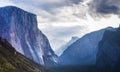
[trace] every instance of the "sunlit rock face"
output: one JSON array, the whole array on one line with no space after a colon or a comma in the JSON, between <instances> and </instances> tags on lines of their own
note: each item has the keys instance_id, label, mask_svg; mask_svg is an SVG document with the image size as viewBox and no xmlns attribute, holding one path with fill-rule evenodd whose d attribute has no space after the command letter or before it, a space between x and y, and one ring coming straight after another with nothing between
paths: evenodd
<instances>
[{"instance_id":1,"label":"sunlit rock face","mask_svg":"<svg viewBox=\"0 0 120 72\"><path fill-rule=\"evenodd\" d=\"M0 8L0 37L5 38L3 39L7 39L8 42L9 40L9 44L10 42L15 49L16 47L16 50L32 60L33 60L38 63L44 65L45 65L45 63L46 59L50 61L51 61L55 62L57 58L57 57L54 53L50 46L49 42L46 36L39 30L37 26L37 22L36 15L25 11L19 8L11 6L6 6L8 7L4 7Z\"/></svg>"}]
</instances>

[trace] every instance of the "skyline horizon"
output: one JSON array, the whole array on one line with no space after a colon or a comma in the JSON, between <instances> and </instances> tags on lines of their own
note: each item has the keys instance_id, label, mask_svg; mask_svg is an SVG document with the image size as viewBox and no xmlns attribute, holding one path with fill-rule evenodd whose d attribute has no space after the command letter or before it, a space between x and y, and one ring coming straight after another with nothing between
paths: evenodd
<instances>
[{"instance_id":1,"label":"skyline horizon","mask_svg":"<svg viewBox=\"0 0 120 72\"><path fill-rule=\"evenodd\" d=\"M14 1L6 0L1 0L0 3L1 3L0 7L11 5L16 6L29 12L33 13L37 15L38 25L39 29L46 35L50 42L50 44L52 48L54 51L58 49L63 45L67 43L71 38L72 36L76 36L80 38L81 37L86 34L91 32L94 31L105 28L109 26L114 27L118 27L120 23L119 12L119 1L116 1L108 0L102 4L101 5L102 0L83 0L75 0L77 1L71 0L54 0L50 1L46 0L44 1L40 0L36 1L30 0L22 1L12 0ZM112 9L112 7L108 7L110 5L111 6L111 2L115 9ZM108 8L106 12L106 10L103 6L102 8L103 5ZM97 7L100 7L98 11ZM96 1L99 1L97 4ZM110 3L108 3L109 1ZM53 4L55 5L52 5Z\"/></svg>"}]
</instances>

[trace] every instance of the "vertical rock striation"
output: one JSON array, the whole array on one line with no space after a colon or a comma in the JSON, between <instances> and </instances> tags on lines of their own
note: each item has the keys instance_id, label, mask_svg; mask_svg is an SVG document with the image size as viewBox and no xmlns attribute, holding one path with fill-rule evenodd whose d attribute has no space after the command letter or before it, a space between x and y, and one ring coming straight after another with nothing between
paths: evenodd
<instances>
[{"instance_id":1,"label":"vertical rock striation","mask_svg":"<svg viewBox=\"0 0 120 72\"><path fill-rule=\"evenodd\" d=\"M6 6L8 7L4 7L0 8L0 37L5 38L3 39L7 39L8 42L12 44L12 45L16 50L24 55L29 58L40 64L44 65L46 60L44 59L48 59L47 60L55 62L57 58L57 57L54 53L50 46L49 42L46 36L39 30L37 26L37 22L36 15L25 11L19 8L11 6Z\"/></svg>"}]
</instances>

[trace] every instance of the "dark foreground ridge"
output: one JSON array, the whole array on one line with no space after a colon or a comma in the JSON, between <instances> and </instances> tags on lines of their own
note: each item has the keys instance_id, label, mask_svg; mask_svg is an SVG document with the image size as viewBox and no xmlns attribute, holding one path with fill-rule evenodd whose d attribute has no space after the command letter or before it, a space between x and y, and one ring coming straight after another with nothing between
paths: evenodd
<instances>
[{"instance_id":1,"label":"dark foreground ridge","mask_svg":"<svg viewBox=\"0 0 120 72\"><path fill-rule=\"evenodd\" d=\"M35 63L27 58L16 51L7 41L7 40L0 38L0 72L44 72L44 71L43 67Z\"/></svg>"}]
</instances>

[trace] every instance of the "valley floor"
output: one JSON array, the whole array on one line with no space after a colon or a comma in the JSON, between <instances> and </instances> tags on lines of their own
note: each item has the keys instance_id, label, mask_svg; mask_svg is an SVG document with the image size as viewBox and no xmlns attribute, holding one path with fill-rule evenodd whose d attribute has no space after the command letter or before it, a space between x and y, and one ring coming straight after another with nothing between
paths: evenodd
<instances>
[{"instance_id":1,"label":"valley floor","mask_svg":"<svg viewBox=\"0 0 120 72\"><path fill-rule=\"evenodd\" d=\"M61 66L57 67L51 68L50 72L118 72L120 71L111 70L110 68L106 68L101 70L102 69L96 69L98 68L94 65L85 65L83 66L63 66L59 67Z\"/></svg>"}]
</instances>

